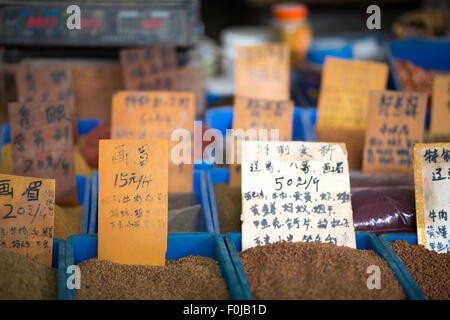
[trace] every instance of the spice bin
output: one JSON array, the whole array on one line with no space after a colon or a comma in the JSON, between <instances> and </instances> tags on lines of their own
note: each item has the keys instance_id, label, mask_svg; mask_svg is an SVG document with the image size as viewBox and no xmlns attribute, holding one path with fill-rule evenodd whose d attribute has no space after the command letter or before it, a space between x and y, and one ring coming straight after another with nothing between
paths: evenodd
<instances>
[{"instance_id":1,"label":"spice bin","mask_svg":"<svg viewBox=\"0 0 450 320\"><path fill-rule=\"evenodd\" d=\"M293 120L292 141L317 141L314 128L316 121L317 112L315 108L294 107ZM211 128L219 130L224 137L226 134L226 130L232 128L233 120L233 107L229 107L222 107L212 108L206 111L205 116L206 125Z\"/></svg>"},{"instance_id":2,"label":"spice bin","mask_svg":"<svg viewBox=\"0 0 450 320\"><path fill-rule=\"evenodd\" d=\"M211 233L169 233L167 240L167 248L166 259L178 259L189 256L194 255L202 256L212 258L218 261L223 276L227 285L231 299L243 299L242 290L226 247L222 236ZM65 246L60 247L60 261L58 273L58 299L63 300L74 300L75 294L73 290L69 290L66 285L69 275L66 274L67 267L98 256L98 239L97 235L75 235L68 238Z\"/></svg>"},{"instance_id":3,"label":"spice bin","mask_svg":"<svg viewBox=\"0 0 450 320\"><path fill-rule=\"evenodd\" d=\"M404 291L407 299L414 300L421 300L425 299L421 291L416 288L404 275L400 270L397 264L394 263L376 236L370 233L362 232L356 232L356 248L362 250L374 250L379 256L385 260L390 268L394 273L397 279ZM248 299L253 299L253 296L246 278L245 273L237 253L242 251L241 242L241 233L228 233L225 237L225 242L229 251L231 260L233 263L243 291L244 296Z\"/></svg>"},{"instance_id":4,"label":"spice bin","mask_svg":"<svg viewBox=\"0 0 450 320\"><path fill-rule=\"evenodd\" d=\"M426 299L425 295L422 291L417 283L407 269L399 257L394 251L390 245L389 242L400 240L404 240L413 245L418 245L417 239L417 235L414 233L398 233L396 234L383 234L378 237L382 246L383 246L387 253L395 264L396 264L405 277L418 292L420 292L424 299Z\"/></svg>"},{"instance_id":5,"label":"spice bin","mask_svg":"<svg viewBox=\"0 0 450 320\"><path fill-rule=\"evenodd\" d=\"M214 232L214 229L211 215L210 204L207 188L206 175L206 171L198 169L194 169L193 190L195 195L201 206L201 210L195 232ZM88 234L97 234L98 230L98 171L91 176L90 216L89 221Z\"/></svg>"}]
</instances>

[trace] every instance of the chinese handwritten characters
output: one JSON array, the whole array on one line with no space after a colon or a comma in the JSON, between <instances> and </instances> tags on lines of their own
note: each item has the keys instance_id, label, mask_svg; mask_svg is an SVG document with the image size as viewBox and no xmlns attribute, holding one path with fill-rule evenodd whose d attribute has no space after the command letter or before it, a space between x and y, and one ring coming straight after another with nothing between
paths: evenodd
<instances>
[{"instance_id":1,"label":"chinese handwritten characters","mask_svg":"<svg viewBox=\"0 0 450 320\"><path fill-rule=\"evenodd\" d=\"M274 100L289 100L290 95L289 88L289 50L287 46L282 44L266 44L255 46L243 46L237 47L235 65L235 95L238 96Z\"/></svg>"},{"instance_id":2,"label":"chinese handwritten characters","mask_svg":"<svg viewBox=\"0 0 450 320\"><path fill-rule=\"evenodd\" d=\"M98 252L100 260L107 260L123 264L136 265L164 265L167 245L168 189L168 146L166 140L100 140L99 149L99 201Z\"/></svg>"},{"instance_id":3,"label":"chinese handwritten characters","mask_svg":"<svg viewBox=\"0 0 450 320\"><path fill-rule=\"evenodd\" d=\"M237 138L234 144L234 164L230 165L230 186L241 187L241 182L240 165L237 164L238 154L240 155L241 150L239 130L244 132L249 129L255 129L255 137L248 136L249 139L270 140L268 139L287 141L291 140L292 134L293 112L293 105L292 101L277 101L252 98L236 97L235 100L233 122L233 126L234 132ZM278 136L272 136L276 133L270 130L278 130Z\"/></svg>"},{"instance_id":4,"label":"chinese handwritten characters","mask_svg":"<svg viewBox=\"0 0 450 320\"><path fill-rule=\"evenodd\" d=\"M121 50L120 55L125 87L128 90L178 90L177 57L175 47L168 45L156 46L148 48L131 49Z\"/></svg>"},{"instance_id":5,"label":"chinese handwritten characters","mask_svg":"<svg viewBox=\"0 0 450 320\"><path fill-rule=\"evenodd\" d=\"M324 242L356 248L350 194L350 186L347 154L344 146L340 144L301 142L276 142L244 141L242 147L243 152L242 165L242 197L243 209L241 218L242 222L242 250L252 247L284 240L290 242L302 241L307 242Z\"/></svg>"},{"instance_id":6,"label":"chinese handwritten characters","mask_svg":"<svg viewBox=\"0 0 450 320\"><path fill-rule=\"evenodd\" d=\"M55 180L0 174L0 247L10 250L37 261L50 267L52 266L52 255L53 245L55 201Z\"/></svg>"},{"instance_id":7,"label":"chinese handwritten characters","mask_svg":"<svg viewBox=\"0 0 450 320\"><path fill-rule=\"evenodd\" d=\"M388 73L388 68L386 64L382 63L353 60L346 60L334 58L327 58L325 61L318 104L318 126L320 129L330 127L336 128L359 129L365 130L369 100L368 97L370 90L383 90L386 85Z\"/></svg>"},{"instance_id":8,"label":"chinese handwritten characters","mask_svg":"<svg viewBox=\"0 0 450 320\"><path fill-rule=\"evenodd\" d=\"M389 91L374 91L370 93L370 100L363 161L363 172L370 173L399 173L410 174L413 170L413 147L415 143L422 142L425 122L426 104L427 98L426 94L412 93Z\"/></svg>"},{"instance_id":9,"label":"chinese handwritten characters","mask_svg":"<svg viewBox=\"0 0 450 320\"><path fill-rule=\"evenodd\" d=\"M416 144L414 147L414 170L417 226L418 239L418 243L425 246L429 249L442 253L450 252L450 238L449 234L450 224L450 185L450 143L438 143L434 144Z\"/></svg>"},{"instance_id":10,"label":"chinese handwritten characters","mask_svg":"<svg viewBox=\"0 0 450 320\"><path fill-rule=\"evenodd\" d=\"M169 140L174 130L181 128L187 129L193 137L195 114L195 98L193 93L181 92L167 92L159 91L151 92L129 91L121 91L113 96L112 119L112 139L165 139ZM177 164L170 160L169 165L169 192L188 192L192 191L193 181L193 169L192 162ZM178 141L170 141L169 146L169 153L177 145Z\"/></svg>"},{"instance_id":11,"label":"chinese handwritten characters","mask_svg":"<svg viewBox=\"0 0 450 320\"><path fill-rule=\"evenodd\" d=\"M74 162L72 116L73 105L68 101L62 102L42 102L12 103L8 104L9 112L13 165L14 173L18 175L33 176L56 179L56 203L66 206L73 206L78 204L76 180Z\"/></svg>"},{"instance_id":12,"label":"chinese handwritten characters","mask_svg":"<svg viewBox=\"0 0 450 320\"><path fill-rule=\"evenodd\" d=\"M450 75L441 75L443 76L438 76L434 79L433 83L432 104L431 114L430 133L438 135L446 135L450 134Z\"/></svg>"},{"instance_id":13,"label":"chinese handwritten characters","mask_svg":"<svg viewBox=\"0 0 450 320\"><path fill-rule=\"evenodd\" d=\"M22 68L17 70L16 75L16 81L18 101L23 102L42 102L58 100L69 100L74 98L73 90L72 77L70 69L62 66L46 66L44 67Z\"/></svg>"}]
</instances>

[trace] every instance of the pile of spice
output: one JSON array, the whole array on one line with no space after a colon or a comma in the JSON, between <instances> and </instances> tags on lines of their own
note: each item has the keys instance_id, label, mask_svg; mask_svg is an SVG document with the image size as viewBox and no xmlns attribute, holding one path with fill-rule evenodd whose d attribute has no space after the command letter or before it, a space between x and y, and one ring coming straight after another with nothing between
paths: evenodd
<instances>
[{"instance_id":1,"label":"pile of spice","mask_svg":"<svg viewBox=\"0 0 450 320\"><path fill-rule=\"evenodd\" d=\"M394 274L383 259L371 250L358 250L343 246L337 246L333 244L297 242L295 243L280 242L272 244L254 247L238 253L253 295L255 299L285 299L289 300L306 299L365 299L405 299L405 295ZM380 267L381 289L369 289L367 285L369 274L367 273L368 267L374 265Z\"/></svg>"},{"instance_id":2,"label":"pile of spice","mask_svg":"<svg viewBox=\"0 0 450 320\"><path fill-rule=\"evenodd\" d=\"M420 287L429 300L450 300L450 253L438 253L434 251L426 249L424 246L418 245L412 245L403 240L399 240L390 243L391 246L406 267L409 272Z\"/></svg>"},{"instance_id":3,"label":"pile of spice","mask_svg":"<svg viewBox=\"0 0 450 320\"><path fill-rule=\"evenodd\" d=\"M217 208L218 212L218 216L220 231L223 234L230 232L241 232L241 219L240 221L242 201L241 196L241 188L231 187L225 183L215 183L214 186L214 190Z\"/></svg>"},{"instance_id":4,"label":"pile of spice","mask_svg":"<svg viewBox=\"0 0 450 320\"><path fill-rule=\"evenodd\" d=\"M96 258L84 261L79 264L82 276L81 287L76 293L76 299L81 300L101 299L106 300L151 300L155 299L162 300L206 300L229 299L227 286L217 262L213 259L200 256L190 256L177 260L167 260L165 266L148 266L126 265L105 261L100 261Z\"/></svg>"},{"instance_id":5,"label":"pile of spice","mask_svg":"<svg viewBox=\"0 0 450 320\"><path fill-rule=\"evenodd\" d=\"M395 59L394 64L398 78L401 84L403 91L421 92L427 94L430 98L432 95L432 90L433 82L435 77L446 73L438 71L427 70L421 67L416 65L412 62L407 60L403 60Z\"/></svg>"},{"instance_id":6,"label":"pile of spice","mask_svg":"<svg viewBox=\"0 0 450 320\"><path fill-rule=\"evenodd\" d=\"M57 270L39 263L19 254L2 248L0 248L0 300L51 300L57 298Z\"/></svg>"}]
</instances>

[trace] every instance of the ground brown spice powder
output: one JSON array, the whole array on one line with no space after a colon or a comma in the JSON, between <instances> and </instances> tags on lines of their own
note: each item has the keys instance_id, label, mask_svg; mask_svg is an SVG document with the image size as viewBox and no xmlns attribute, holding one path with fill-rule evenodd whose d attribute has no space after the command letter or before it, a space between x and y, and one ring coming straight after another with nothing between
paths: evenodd
<instances>
[{"instance_id":1,"label":"ground brown spice powder","mask_svg":"<svg viewBox=\"0 0 450 320\"><path fill-rule=\"evenodd\" d=\"M0 300L52 300L57 298L57 270L46 266L14 252L0 248Z\"/></svg>"},{"instance_id":2,"label":"ground brown spice powder","mask_svg":"<svg viewBox=\"0 0 450 320\"><path fill-rule=\"evenodd\" d=\"M177 260L167 260L165 267L151 266L124 265L107 261L100 261L96 258L84 261L79 264L81 271L81 289L76 291L76 299L122 300L126 299L135 300L141 299L146 300L154 299L165 300L178 300L183 299L202 300L230 299L226 283L222 275L218 262L210 258L198 256L190 256Z\"/></svg>"},{"instance_id":3,"label":"ground brown spice powder","mask_svg":"<svg viewBox=\"0 0 450 320\"><path fill-rule=\"evenodd\" d=\"M424 246L418 245L412 245L402 239L389 244L393 249L422 290L428 299L437 300L450 300L450 253L438 253L434 251L426 249Z\"/></svg>"},{"instance_id":4,"label":"ground brown spice powder","mask_svg":"<svg viewBox=\"0 0 450 320\"><path fill-rule=\"evenodd\" d=\"M331 244L298 242L294 243L280 242L273 244L255 247L239 253L240 259L252 292L255 299L364 299L405 299L405 295L394 274L383 259L371 250L359 250ZM368 277L367 268L372 265L380 266L381 275L381 289L368 289L367 284Z\"/></svg>"},{"instance_id":5,"label":"ground brown spice powder","mask_svg":"<svg viewBox=\"0 0 450 320\"><path fill-rule=\"evenodd\" d=\"M54 230L54 238L66 239L70 236L76 234L82 234L82 224L83 208L82 206L68 207L63 208L57 205L55 207Z\"/></svg>"},{"instance_id":6,"label":"ground brown spice powder","mask_svg":"<svg viewBox=\"0 0 450 320\"><path fill-rule=\"evenodd\" d=\"M241 188L231 187L225 183L215 183L214 186L214 190L216 201L220 229L220 233L224 234L230 232L241 232L241 222L240 218L241 212Z\"/></svg>"}]
</instances>

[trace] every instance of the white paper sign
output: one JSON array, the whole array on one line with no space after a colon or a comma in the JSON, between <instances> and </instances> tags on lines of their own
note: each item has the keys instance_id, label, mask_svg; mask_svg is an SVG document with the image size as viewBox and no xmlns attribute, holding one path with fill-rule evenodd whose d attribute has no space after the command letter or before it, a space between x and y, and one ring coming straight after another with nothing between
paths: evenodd
<instances>
[{"instance_id":1,"label":"white paper sign","mask_svg":"<svg viewBox=\"0 0 450 320\"><path fill-rule=\"evenodd\" d=\"M343 144L333 144L317 142L285 142L263 141L243 141L242 148L242 245L243 250L259 245L267 244L285 240L289 242L322 242L348 246L354 248L356 247L350 195L350 185L347 153Z\"/></svg>"},{"instance_id":2,"label":"white paper sign","mask_svg":"<svg viewBox=\"0 0 450 320\"><path fill-rule=\"evenodd\" d=\"M450 143L437 143L435 144L419 144L415 145L415 156L414 160L415 172L416 202L416 215L417 223L418 243L424 245L429 249L441 253L445 253L450 251L450 216Z\"/></svg>"}]
</instances>

